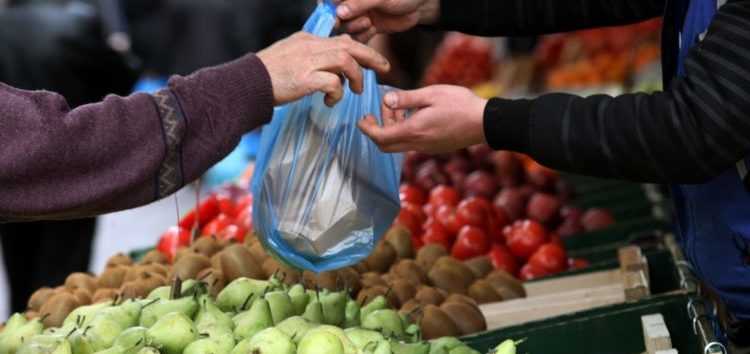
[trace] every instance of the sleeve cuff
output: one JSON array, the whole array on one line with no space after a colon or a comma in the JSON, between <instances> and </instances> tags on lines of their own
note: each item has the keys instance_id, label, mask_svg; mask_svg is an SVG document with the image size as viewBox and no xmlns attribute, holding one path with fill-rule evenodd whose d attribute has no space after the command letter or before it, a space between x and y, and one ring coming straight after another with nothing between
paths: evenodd
<instances>
[{"instance_id":1,"label":"sleeve cuff","mask_svg":"<svg viewBox=\"0 0 750 354\"><path fill-rule=\"evenodd\" d=\"M240 115L238 117L262 119L264 122L270 120L273 114L274 101L272 84L270 76L265 66L259 58L254 54L248 54L236 60L223 65L225 69L225 74L224 88L229 102L239 105L247 104L246 110L250 110L251 114ZM255 126L258 122L249 122L250 129Z\"/></svg>"},{"instance_id":2,"label":"sleeve cuff","mask_svg":"<svg viewBox=\"0 0 750 354\"><path fill-rule=\"evenodd\" d=\"M529 138L531 104L532 100L521 99L513 100L494 98L489 100L485 108L484 115L484 131L486 139L491 148L495 150L509 150L524 153L528 153L530 136Z\"/></svg>"}]
</instances>

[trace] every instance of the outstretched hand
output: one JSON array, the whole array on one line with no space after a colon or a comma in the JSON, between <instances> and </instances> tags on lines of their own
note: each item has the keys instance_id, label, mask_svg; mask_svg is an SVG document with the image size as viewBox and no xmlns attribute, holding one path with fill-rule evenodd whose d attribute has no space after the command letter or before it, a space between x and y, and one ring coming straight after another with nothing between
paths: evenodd
<instances>
[{"instance_id":1,"label":"outstretched hand","mask_svg":"<svg viewBox=\"0 0 750 354\"><path fill-rule=\"evenodd\" d=\"M341 19L342 29L350 34L359 41L366 42L378 33L391 33L405 31L419 24L432 24L436 22L439 14L439 0L333 0L337 5L337 15Z\"/></svg>"}]
</instances>

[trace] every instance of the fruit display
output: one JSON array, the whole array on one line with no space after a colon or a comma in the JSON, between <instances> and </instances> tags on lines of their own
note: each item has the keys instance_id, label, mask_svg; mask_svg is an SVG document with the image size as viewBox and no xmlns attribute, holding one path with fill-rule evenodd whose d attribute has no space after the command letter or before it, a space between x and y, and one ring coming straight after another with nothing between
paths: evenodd
<instances>
[{"instance_id":1,"label":"fruit display","mask_svg":"<svg viewBox=\"0 0 750 354\"><path fill-rule=\"evenodd\" d=\"M74 295L59 289L46 291L48 299L40 299L41 290L31 300L42 304L39 314L13 314L0 333L0 353L57 353L61 354L116 353L164 353L168 354L191 353L313 354L317 353L338 354L372 353L393 354L429 353L462 354L478 353L454 337L442 337L428 341L423 340L423 333L444 325L433 307L426 307L422 316L429 319L422 327L411 322L412 313L398 312L389 308L385 297L379 296L363 306L345 291L311 290L303 287L299 281L287 286L280 277L272 276L267 281L238 277L219 292L212 283L201 281L182 281L177 277L171 286L157 286L145 296L129 299L118 295L114 300L106 299L82 305ZM459 300L453 300L444 305L448 313L472 312L475 306ZM498 346L497 353L514 353L514 346L505 341ZM89 291L85 282L76 280L77 290Z\"/></svg>"},{"instance_id":2,"label":"fruit display","mask_svg":"<svg viewBox=\"0 0 750 354\"><path fill-rule=\"evenodd\" d=\"M480 84L491 79L495 71L494 52L494 47L491 39L471 36L459 33L449 33L445 38L434 55L433 59L426 69L423 79L424 86L440 84L458 85L468 87Z\"/></svg>"},{"instance_id":3,"label":"fruit display","mask_svg":"<svg viewBox=\"0 0 750 354\"><path fill-rule=\"evenodd\" d=\"M400 192L402 208L394 223L409 229L415 249L428 244L441 244L456 259L465 260L481 256L487 257L494 267L525 280L541 277L567 270L573 264L580 268L586 264L583 260L568 259L560 238L608 227L615 223L614 217L606 209L596 208L582 210L566 204L573 196L573 192L558 177L557 173L541 166L526 156L504 151L493 152L484 144L448 155L432 156L415 153L406 153Z\"/></svg>"}]
</instances>

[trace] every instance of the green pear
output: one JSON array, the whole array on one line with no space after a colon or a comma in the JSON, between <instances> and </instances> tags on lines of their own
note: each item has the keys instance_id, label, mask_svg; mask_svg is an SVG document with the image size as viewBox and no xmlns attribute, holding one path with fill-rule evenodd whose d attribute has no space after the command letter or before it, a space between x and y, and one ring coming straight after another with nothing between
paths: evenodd
<instances>
[{"instance_id":1,"label":"green pear","mask_svg":"<svg viewBox=\"0 0 750 354\"><path fill-rule=\"evenodd\" d=\"M42 333L44 327L40 318L29 321L22 321L16 318L13 323L10 331L3 331L2 335L0 335L0 353L4 354L9 353L15 353L24 341L29 340L33 337Z\"/></svg>"},{"instance_id":2,"label":"green pear","mask_svg":"<svg viewBox=\"0 0 750 354\"><path fill-rule=\"evenodd\" d=\"M198 338L198 331L189 317L182 313L176 312L171 312L158 319L149 329L147 333L153 340L154 346L159 347L161 353L168 354L180 354L185 348L189 344Z\"/></svg>"},{"instance_id":3,"label":"green pear","mask_svg":"<svg viewBox=\"0 0 750 354\"><path fill-rule=\"evenodd\" d=\"M227 354L230 352L222 348L217 342L213 340L208 338L204 338L195 341L191 343L184 349L183 354Z\"/></svg>"},{"instance_id":4,"label":"green pear","mask_svg":"<svg viewBox=\"0 0 750 354\"><path fill-rule=\"evenodd\" d=\"M499 344L497 347L492 350L492 353L497 354L516 354L517 347L516 349L516 347L518 343L510 339L508 339Z\"/></svg>"},{"instance_id":5,"label":"green pear","mask_svg":"<svg viewBox=\"0 0 750 354\"><path fill-rule=\"evenodd\" d=\"M374 341L367 343L363 347L360 352L367 354L392 354L391 345L389 341L382 339L383 340Z\"/></svg>"},{"instance_id":6,"label":"green pear","mask_svg":"<svg viewBox=\"0 0 750 354\"><path fill-rule=\"evenodd\" d=\"M316 299L314 299L307 305L302 317L313 323L322 324L323 322L323 310L321 302Z\"/></svg>"},{"instance_id":7,"label":"green pear","mask_svg":"<svg viewBox=\"0 0 750 354\"><path fill-rule=\"evenodd\" d=\"M413 343L416 342L420 342L422 339L422 330L420 326L416 324L411 324L406 327L405 332L404 339L408 341Z\"/></svg>"},{"instance_id":8,"label":"green pear","mask_svg":"<svg viewBox=\"0 0 750 354\"><path fill-rule=\"evenodd\" d=\"M234 326L234 323L231 317L222 311L213 303L208 295L202 295L198 300L199 308L194 321L198 329L202 332L204 331L203 327L208 327L214 324L218 326L232 330Z\"/></svg>"},{"instance_id":9,"label":"green pear","mask_svg":"<svg viewBox=\"0 0 750 354\"><path fill-rule=\"evenodd\" d=\"M148 329L144 327L132 327L122 331L113 344L114 347L127 348L133 348L138 347L138 349L145 347L151 344L152 340L148 334Z\"/></svg>"},{"instance_id":10,"label":"green pear","mask_svg":"<svg viewBox=\"0 0 750 354\"><path fill-rule=\"evenodd\" d=\"M426 342L407 343L397 342L391 342L391 350L393 354L429 354L430 350L430 345Z\"/></svg>"},{"instance_id":11,"label":"green pear","mask_svg":"<svg viewBox=\"0 0 750 354\"><path fill-rule=\"evenodd\" d=\"M241 312L243 308L247 308L271 286L268 281L256 280L242 277L236 279L227 285L218 295L216 299L216 306L225 312Z\"/></svg>"},{"instance_id":12,"label":"green pear","mask_svg":"<svg viewBox=\"0 0 750 354\"><path fill-rule=\"evenodd\" d=\"M182 297L201 295L202 289L201 283L193 279L189 279L182 281L180 295Z\"/></svg>"},{"instance_id":13,"label":"green pear","mask_svg":"<svg viewBox=\"0 0 750 354\"><path fill-rule=\"evenodd\" d=\"M322 306L324 322L326 324L338 326L344 322L346 305L349 299L348 295L342 292L333 292L321 296L320 301Z\"/></svg>"},{"instance_id":14,"label":"green pear","mask_svg":"<svg viewBox=\"0 0 750 354\"><path fill-rule=\"evenodd\" d=\"M305 334L310 330L316 327L317 325L300 316L293 316L286 319L277 325L275 327L294 340L297 344Z\"/></svg>"},{"instance_id":15,"label":"green pear","mask_svg":"<svg viewBox=\"0 0 750 354\"><path fill-rule=\"evenodd\" d=\"M258 298L253 304L250 310L239 314L234 317L233 320L235 324L234 333L236 338L246 339L251 337L262 330L272 326L273 322L270 307L267 301L262 298Z\"/></svg>"},{"instance_id":16,"label":"green pear","mask_svg":"<svg viewBox=\"0 0 750 354\"><path fill-rule=\"evenodd\" d=\"M401 338L406 334L401 319L395 310L386 309L384 310L377 310L367 315L361 323L362 328L374 330L381 332L386 338Z\"/></svg>"},{"instance_id":17,"label":"green pear","mask_svg":"<svg viewBox=\"0 0 750 354\"><path fill-rule=\"evenodd\" d=\"M82 328L88 326L98 312L103 308L112 306L112 302L103 302L101 303L93 304L79 307L70 312L63 322L63 326L72 324Z\"/></svg>"},{"instance_id":18,"label":"green pear","mask_svg":"<svg viewBox=\"0 0 750 354\"><path fill-rule=\"evenodd\" d=\"M429 354L445 354L449 353L453 349L465 345L461 341L456 338L452 337L443 337L441 338L430 341L430 349Z\"/></svg>"},{"instance_id":19,"label":"green pear","mask_svg":"<svg viewBox=\"0 0 750 354\"><path fill-rule=\"evenodd\" d=\"M137 301L130 299L117 306L104 307L97 312L97 316L104 315L112 316L120 325L124 329L138 325L139 319L141 317L143 306Z\"/></svg>"},{"instance_id":20,"label":"green pear","mask_svg":"<svg viewBox=\"0 0 750 354\"><path fill-rule=\"evenodd\" d=\"M295 284L289 289L288 293L291 301L294 307L294 315L301 315L304 311L309 301L309 298L304 288L301 284Z\"/></svg>"},{"instance_id":21,"label":"green pear","mask_svg":"<svg viewBox=\"0 0 750 354\"><path fill-rule=\"evenodd\" d=\"M324 331L332 334L338 337L341 343L344 350L344 354L357 354L358 351L355 345L349 339L341 328L335 326L329 325L321 325L307 332L306 336L313 332Z\"/></svg>"},{"instance_id":22,"label":"green pear","mask_svg":"<svg viewBox=\"0 0 750 354\"><path fill-rule=\"evenodd\" d=\"M296 347L290 338L278 329L271 327L259 332L249 339L246 347L247 351L243 353L252 354L296 354Z\"/></svg>"},{"instance_id":23,"label":"green pear","mask_svg":"<svg viewBox=\"0 0 750 354\"><path fill-rule=\"evenodd\" d=\"M346 328L356 327L360 325L360 319L359 314L361 309L359 304L356 300L350 299L349 300L346 305L345 312L344 310L345 316L343 327Z\"/></svg>"},{"instance_id":24,"label":"green pear","mask_svg":"<svg viewBox=\"0 0 750 354\"><path fill-rule=\"evenodd\" d=\"M160 354L160 351L152 347L147 347L139 350L136 354Z\"/></svg>"},{"instance_id":25,"label":"green pear","mask_svg":"<svg viewBox=\"0 0 750 354\"><path fill-rule=\"evenodd\" d=\"M78 354L92 354L110 347L101 338L92 331L92 326L87 327L87 328L75 330L68 338L73 353Z\"/></svg>"},{"instance_id":26,"label":"green pear","mask_svg":"<svg viewBox=\"0 0 750 354\"><path fill-rule=\"evenodd\" d=\"M168 313L177 312L182 314L191 319L198 309L197 301L191 297L169 300L154 300L154 303L146 306L142 309L140 317L140 326L148 328L155 324L158 320Z\"/></svg>"},{"instance_id":27,"label":"green pear","mask_svg":"<svg viewBox=\"0 0 750 354\"><path fill-rule=\"evenodd\" d=\"M63 337L58 335L36 335L21 345L16 353L19 354L72 354L72 350L69 341Z\"/></svg>"},{"instance_id":28,"label":"green pear","mask_svg":"<svg viewBox=\"0 0 750 354\"><path fill-rule=\"evenodd\" d=\"M275 325L287 318L293 316L295 311L289 295L283 291L274 291L267 293L264 297L269 305L272 317L273 323Z\"/></svg>"},{"instance_id":29,"label":"green pear","mask_svg":"<svg viewBox=\"0 0 750 354\"><path fill-rule=\"evenodd\" d=\"M462 345L453 348L449 350L449 354L482 354L477 351L473 349L466 345Z\"/></svg>"},{"instance_id":30,"label":"green pear","mask_svg":"<svg viewBox=\"0 0 750 354\"><path fill-rule=\"evenodd\" d=\"M100 350L112 346L115 341L123 331L124 329L120 324L121 319L117 318L110 314L104 313L98 313L90 324L91 329L89 331L99 338L103 343L105 347L98 349Z\"/></svg>"},{"instance_id":31,"label":"green pear","mask_svg":"<svg viewBox=\"0 0 750 354\"><path fill-rule=\"evenodd\" d=\"M375 311L380 310L389 309L390 307L387 299L383 296L378 296L361 308L360 313L360 323L363 322L366 316Z\"/></svg>"},{"instance_id":32,"label":"green pear","mask_svg":"<svg viewBox=\"0 0 750 354\"><path fill-rule=\"evenodd\" d=\"M380 332L368 330L360 328L352 328L344 330L344 332L348 339L353 343L355 347L359 349L363 349L368 344L373 342L377 342L385 339Z\"/></svg>"},{"instance_id":33,"label":"green pear","mask_svg":"<svg viewBox=\"0 0 750 354\"><path fill-rule=\"evenodd\" d=\"M14 313L7 321L3 330L2 333L10 332L14 331L18 329L22 326L28 323L27 318L21 313Z\"/></svg>"},{"instance_id":34,"label":"green pear","mask_svg":"<svg viewBox=\"0 0 750 354\"><path fill-rule=\"evenodd\" d=\"M171 293L171 287L169 286L160 286L151 291L146 298L147 299L152 300L159 299L166 300L170 299Z\"/></svg>"},{"instance_id":35,"label":"green pear","mask_svg":"<svg viewBox=\"0 0 750 354\"><path fill-rule=\"evenodd\" d=\"M344 346L338 336L326 331L317 331L313 330L308 332L301 340L297 348L297 354L345 354Z\"/></svg>"}]
</instances>

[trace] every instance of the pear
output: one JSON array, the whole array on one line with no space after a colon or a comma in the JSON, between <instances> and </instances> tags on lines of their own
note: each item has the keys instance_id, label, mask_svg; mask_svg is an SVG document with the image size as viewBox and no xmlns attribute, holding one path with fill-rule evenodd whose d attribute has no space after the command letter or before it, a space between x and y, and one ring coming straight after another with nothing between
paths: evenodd
<instances>
[{"instance_id":1,"label":"pear","mask_svg":"<svg viewBox=\"0 0 750 354\"><path fill-rule=\"evenodd\" d=\"M180 354L188 344L194 341L198 338L198 332L189 317L182 313L176 312L171 312L158 319L149 329L147 333L153 340L154 345L160 348L160 352L166 354Z\"/></svg>"},{"instance_id":2,"label":"pear","mask_svg":"<svg viewBox=\"0 0 750 354\"><path fill-rule=\"evenodd\" d=\"M216 306L213 303L207 295L203 295L198 300L199 308L195 318L195 322L196 326L201 332L205 332L204 327L208 327L215 323L219 327L226 328L231 331L235 325L231 317L222 311Z\"/></svg>"},{"instance_id":3,"label":"pear","mask_svg":"<svg viewBox=\"0 0 750 354\"><path fill-rule=\"evenodd\" d=\"M372 354L392 354L391 345L389 341L384 339L376 341L369 342L362 348L361 353Z\"/></svg>"},{"instance_id":4,"label":"pear","mask_svg":"<svg viewBox=\"0 0 750 354\"><path fill-rule=\"evenodd\" d=\"M191 343L184 349L183 354L227 354L230 352L220 346L217 342L213 340L208 338L204 338L195 341Z\"/></svg>"},{"instance_id":5,"label":"pear","mask_svg":"<svg viewBox=\"0 0 750 354\"><path fill-rule=\"evenodd\" d=\"M219 294L216 299L216 304L223 312L240 312L244 306L248 306L268 289L271 285L266 281L256 280L242 277L236 279L227 285Z\"/></svg>"},{"instance_id":6,"label":"pear","mask_svg":"<svg viewBox=\"0 0 750 354\"><path fill-rule=\"evenodd\" d=\"M152 341L148 334L148 329L144 327L132 327L122 331L113 344L113 347L117 347L125 349L133 349L138 348L134 352L140 349L149 345Z\"/></svg>"},{"instance_id":7,"label":"pear","mask_svg":"<svg viewBox=\"0 0 750 354\"><path fill-rule=\"evenodd\" d=\"M385 337L398 339L405 335L405 330L403 326L403 323L399 315L396 311L389 309L377 310L367 315L361 323L362 328L374 330L381 332Z\"/></svg>"},{"instance_id":8,"label":"pear","mask_svg":"<svg viewBox=\"0 0 750 354\"><path fill-rule=\"evenodd\" d=\"M345 354L343 345L338 336L326 331L316 331L314 330L307 333L301 340L297 348L297 354Z\"/></svg>"},{"instance_id":9,"label":"pear","mask_svg":"<svg viewBox=\"0 0 750 354\"><path fill-rule=\"evenodd\" d=\"M321 302L315 299L309 302L302 316L304 318L311 322L316 323L323 323L323 310Z\"/></svg>"},{"instance_id":10,"label":"pear","mask_svg":"<svg viewBox=\"0 0 750 354\"><path fill-rule=\"evenodd\" d=\"M171 287L169 286L160 286L151 291L146 298L150 300L159 299L167 300L170 298L171 292Z\"/></svg>"},{"instance_id":11,"label":"pear","mask_svg":"<svg viewBox=\"0 0 750 354\"><path fill-rule=\"evenodd\" d=\"M316 327L318 325L311 322L300 316L291 316L280 323L275 327L298 343L305 334L310 330Z\"/></svg>"},{"instance_id":12,"label":"pear","mask_svg":"<svg viewBox=\"0 0 750 354\"><path fill-rule=\"evenodd\" d=\"M411 342L418 342L422 340L422 330L420 326L416 324L410 324L406 326L404 338L405 339ZM408 323L403 321L402 321L404 323Z\"/></svg>"},{"instance_id":13,"label":"pear","mask_svg":"<svg viewBox=\"0 0 750 354\"><path fill-rule=\"evenodd\" d=\"M358 328L351 328L344 331L345 334L349 340L353 343L356 348L361 350L365 348L369 343L381 341L385 339L381 333L374 331Z\"/></svg>"},{"instance_id":14,"label":"pear","mask_svg":"<svg viewBox=\"0 0 750 354\"><path fill-rule=\"evenodd\" d=\"M460 345L462 346L455 347L449 350L448 354L482 354L477 351L471 348L466 345Z\"/></svg>"},{"instance_id":15,"label":"pear","mask_svg":"<svg viewBox=\"0 0 750 354\"><path fill-rule=\"evenodd\" d=\"M326 324L338 326L344 322L346 306L349 298L344 292L334 292L323 295L320 300L322 306L324 323Z\"/></svg>"},{"instance_id":16,"label":"pear","mask_svg":"<svg viewBox=\"0 0 750 354\"><path fill-rule=\"evenodd\" d=\"M309 298L304 288L301 284L295 284L289 289L288 293L293 306L294 306L294 315L301 315L304 311L309 301Z\"/></svg>"},{"instance_id":17,"label":"pear","mask_svg":"<svg viewBox=\"0 0 750 354\"><path fill-rule=\"evenodd\" d=\"M294 315L294 307L288 294L283 291L275 291L267 293L263 298L268 302L272 316L273 324L276 325L285 319Z\"/></svg>"},{"instance_id":18,"label":"pear","mask_svg":"<svg viewBox=\"0 0 750 354\"><path fill-rule=\"evenodd\" d=\"M350 299L346 304L345 310L344 312L345 316L343 326L344 328L348 328L355 327L360 325L360 314L361 308L359 304L356 300Z\"/></svg>"},{"instance_id":19,"label":"pear","mask_svg":"<svg viewBox=\"0 0 750 354\"><path fill-rule=\"evenodd\" d=\"M71 323L79 326L80 327L85 328L93 319L97 313L97 312L106 307L109 307L113 304L110 302L103 302L101 303L93 304L79 307L70 312L63 322L63 326L70 325Z\"/></svg>"},{"instance_id":20,"label":"pear","mask_svg":"<svg viewBox=\"0 0 750 354\"><path fill-rule=\"evenodd\" d=\"M19 354L72 354L72 350L69 341L63 337L58 335L38 335L33 337L28 341L21 345L16 353Z\"/></svg>"},{"instance_id":21,"label":"pear","mask_svg":"<svg viewBox=\"0 0 750 354\"><path fill-rule=\"evenodd\" d=\"M452 349L460 347L464 345L461 341L453 337L444 337L437 339L430 342L430 349L429 354L438 354L449 353Z\"/></svg>"},{"instance_id":22,"label":"pear","mask_svg":"<svg viewBox=\"0 0 750 354\"><path fill-rule=\"evenodd\" d=\"M160 318L169 313L176 312L180 313L191 319L198 309L197 301L191 297L170 300L154 300L154 303L146 306L142 309L140 319L140 326L146 327L150 327L156 323Z\"/></svg>"},{"instance_id":23,"label":"pear","mask_svg":"<svg viewBox=\"0 0 750 354\"><path fill-rule=\"evenodd\" d=\"M34 336L41 334L44 328L41 318L38 318L30 321L22 320L15 318L9 331L7 327L0 336L0 353L4 354L7 353L15 353L24 341L30 340Z\"/></svg>"},{"instance_id":24,"label":"pear","mask_svg":"<svg viewBox=\"0 0 750 354\"><path fill-rule=\"evenodd\" d=\"M502 342L495 348L491 351L492 353L497 354L516 354L517 347L516 349L516 347L518 343L510 339L509 339Z\"/></svg>"},{"instance_id":25,"label":"pear","mask_svg":"<svg viewBox=\"0 0 750 354\"><path fill-rule=\"evenodd\" d=\"M120 325L124 329L135 326L137 325L142 312L143 306L140 302L130 299L117 306L104 307L97 312L97 316L104 315L111 315Z\"/></svg>"},{"instance_id":26,"label":"pear","mask_svg":"<svg viewBox=\"0 0 750 354\"><path fill-rule=\"evenodd\" d=\"M388 301L384 296L378 296L361 308L360 313L360 322L363 322L365 318L371 313L378 310L381 310L390 308Z\"/></svg>"},{"instance_id":27,"label":"pear","mask_svg":"<svg viewBox=\"0 0 750 354\"><path fill-rule=\"evenodd\" d=\"M115 341L126 327L122 327L121 324L122 318L116 318L113 314L103 313L98 313L89 325L94 328L90 330L101 339L105 344L105 348L112 346Z\"/></svg>"},{"instance_id":28,"label":"pear","mask_svg":"<svg viewBox=\"0 0 750 354\"><path fill-rule=\"evenodd\" d=\"M425 342L409 343L395 342L391 342L391 350L393 354L429 354L430 350L430 345Z\"/></svg>"},{"instance_id":29,"label":"pear","mask_svg":"<svg viewBox=\"0 0 750 354\"><path fill-rule=\"evenodd\" d=\"M139 350L136 354L160 354L160 351L152 347L147 347Z\"/></svg>"},{"instance_id":30,"label":"pear","mask_svg":"<svg viewBox=\"0 0 750 354\"><path fill-rule=\"evenodd\" d=\"M109 347L99 336L93 333L92 328L94 328L90 326L84 329L76 329L68 338L73 353L78 354L92 354L105 349Z\"/></svg>"},{"instance_id":31,"label":"pear","mask_svg":"<svg viewBox=\"0 0 750 354\"><path fill-rule=\"evenodd\" d=\"M278 329L271 327L259 332L249 339L247 348L249 351L245 353L260 354L296 354L296 347L290 338Z\"/></svg>"},{"instance_id":32,"label":"pear","mask_svg":"<svg viewBox=\"0 0 750 354\"><path fill-rule=\"evenodd\" d=\"M234 333L236 338L246 339L251 337L262 330L272 326L273 324L272 316L269 304L265 299L260 298L254 302L250 310L237 315L233 319L235 324Z\"/></svg>"},{"instance_id":33,"label":"pear","mask_svg":"<svg viewBox=\"0 0 750 354\"><path fill-rule=\"evenodd\" d=\"M354 344L350 341L342 329L338 327L329 325L321 325L307 332L306 336L312 333L320 331L324 331L332 334L338 337L338 338L341 343L344 350L344 354L358 354L358 351Z\"/></svg>"},{"instance_id":34,"label":"pear","mask_svg":"<svg viewBox=\"0 0 750 354\"><path fill-rule=\"evenodd\" d=\"M24 325L28 323L28 319L21 313L14 313L7 321L3 330L2 333L3 334L14 331L18 329Z\"/></svg>"}]
</instances>

